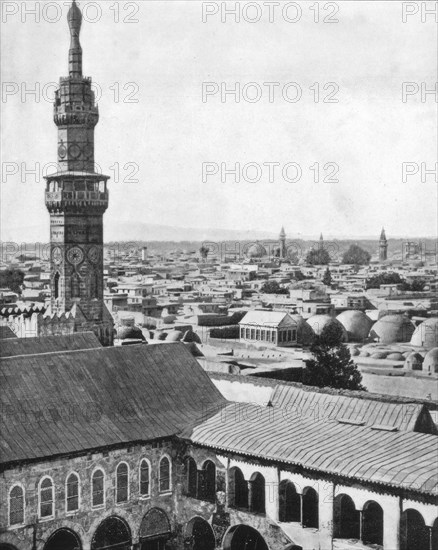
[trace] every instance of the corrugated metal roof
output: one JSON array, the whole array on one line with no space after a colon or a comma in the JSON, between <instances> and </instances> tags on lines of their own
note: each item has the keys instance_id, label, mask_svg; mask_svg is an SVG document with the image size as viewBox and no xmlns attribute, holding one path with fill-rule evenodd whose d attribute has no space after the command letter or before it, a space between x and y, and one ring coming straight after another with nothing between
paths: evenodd
<instances>
[{"instance_id":1,"label":"corrugated metal roof","mask_svg":"<svg viewBox=\"0 0 438 550\"><path fill-rule=\"evenodd\" d=\"M252 404L232 403L212 417L194 428L186 430L183 435L195 443L219 450L302 466L309 469L371 482L438 495L438 479L436 467L438 452L438 436L410 432L373 431L370 427L341 424L336 421L316 422L308 417L297 415L285 418L284 410L260 407Z\"/></svg>"},{"instance_id":2,"label":"corrugated metal roof","mask_svg":"<svg viewBox=\"0 0 438 550\"><path fill-rule=\"evenodd\" d=\"M381 425L392 426L403 431L414 431L421 414L430 416L428 411L424 405L413 403L393 403L375 400L317 392L306 389L289 386L277 385L273 391L270 401L274 407L285 409L291 414L296 414L310 417L317 421L323 422L334 419L349 420L353 422L362 422L369 426L376 424ZM432 427L432 419L429 423Z\"/></svg>"},{"instance_id":3,"label":"corrugated metal roof","mask_svg":"<svg viewBox=\"0 0 438 550\"><path fill-rule=\"evenodd\" d=\"M92 332L85 332L81 333L76 333L69 335L35 337L29 338L21 338L9 339L1 344L0 349L0 357L4 358L9 357L23 355L32 355L44 353L48 353L99 348L102 347L96 335Z\"/></svg>"},{"instance_id":4,"label":"corrugated metal roof","mask_svg":"<svg viewBox=\"0 0 438 550\"><path fill-rule=\"evenodd\" d=\"M227 403L198 363L181 342L151 346L133 346L21 356L2 359L0 364L1 434L0 458L2 463L47 457L54 455L77 452L134 441L144 441L175 435L183 429L207 418L209 410Z\"/></svg>"}]
</instances>

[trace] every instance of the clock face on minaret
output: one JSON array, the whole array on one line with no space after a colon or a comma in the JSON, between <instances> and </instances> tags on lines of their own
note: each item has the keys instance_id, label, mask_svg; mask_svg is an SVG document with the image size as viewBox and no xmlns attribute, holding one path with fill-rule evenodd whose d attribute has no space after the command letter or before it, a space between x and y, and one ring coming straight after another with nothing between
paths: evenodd
<instances>
[{"instance_id":1,"label":"clock face on minaret","mask_svg":"<svg viewBox=\"0 0 438 550\"><path fill-rule=\"evenodd\" d=\"M90 78L84 77L82 73L82 50L79 39L82 20L81 11L74 0L67 15L70 32L70 45L68 63L69 75L60 79L59 88L55 94L54 120L58 130L57 152L59 171L46 177L46 204L51 220L51 306L54 311L68 311L78 303L85 317L95 323L103 323L103 215L108 205L107 176L95 171L94 154L94 129L100 118Z\"/></svg>"}]
</instances>

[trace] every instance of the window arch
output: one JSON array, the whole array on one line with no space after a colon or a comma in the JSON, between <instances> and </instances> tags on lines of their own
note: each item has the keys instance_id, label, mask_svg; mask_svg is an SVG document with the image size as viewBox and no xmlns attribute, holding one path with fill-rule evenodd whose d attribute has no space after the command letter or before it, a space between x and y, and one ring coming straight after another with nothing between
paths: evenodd
<instances>
[{"instance_id":1,"label":"window arch","mask_svg":"<svg viewBox=\"0 0 438 550\"><path fill-rule=\"evenodd\" d=\"M234 467L230 469L229 476L229 505L232 507L247 509L248 507L248 485L241 471L238 467Z\"/></svg>"},{"instance_id":2,"label":"window arch","mask_svg":"<svg viewBox=\"0 0 438 550\"><path fill-rule=\"evenodd\" d=\"M265 479L263 475L257 472L251 478L250 485L251 483L250 508L251 511L257 513L265 513Z\"/></svg>"},{"instance_id":3,"label":"window arch","mask_svg":"<svg viewBox=\"0 0 438 550\"><path fill-rule=\"evenodd\" d=\"M345 494L336 495L334 502L334 536L337 538L351 538L360 539L360 512L356 510L355 505L351 497Z\"/></svg>"},{"instance_id":4,"label":"window arch","mask_svg":"<svg viewBox=\"0 0 438 550\"><path fill-rule=\"evenodd\" d=\"M54 513L54 489L53 482L52 478L46 476L40 481L39 488L39 518L48 518L53 517Z\"/></svg>"},{"instance_id":5,"label":"window arch","mask_svg":"<svg viewBox=\"0 0 438 550\"><path fill-rule=\"evenodd\" d=\"M199 494L199 498L206 501L213 502L216 500L216 466L211 460L207 460L203 465L203 469L199 472L200 476L199 486L198 490Z\"/></svg>"},{"instance_id":6,"label":"window arch","mask_svg":"<svg viewBox=\"0 0 438 550\"><path fill-rule=\"evenodd\" d=\"M60 292L59 294L60 275L57 271L54 277L54 298L58 300Z\"/></svg>"},{"instance_id":7,"label":"window arch","mask_svg":"<svg viewBox=\"0 0 438 550\"><path fill-rule=\"evenodd\" d=\"M9 495L9 526L24 524L25 502L25 495L24 490L22 486L17 484L13 486L10 490Z\"/></svg>"},{"instance_id":8,"label":"window arch","mask_svg":"<svg viewBox=\"0 0 438 550\"><path fill-rule=\"evenodd\" d=\"M48 540L44 546L44 550L81 550L82 548L81 542L79 536L73 531L67 528L61 528L56 531L50 536Z\"/></svg>"},{"instance_id":9,"label":"window arch","mask_svg":"<svg viewBox=\"0 0 438 550\"><path fill-rule=\"evenodd\" d=\"M301 497L297 492L294 484L289 480L284 480L280 482L279 491L279 516L280 522L301 522Z\"/></svg>"},{"instance_id":10,"label":"window arch","mask_svg":"<svg viewBox=\"0 0 438 550\"><path fill-rule=\"evenodd\" d=\"M198 474L197 465L195 461L192 457L188 457L185 459L186 479L186 492L187 496L196 498L198 495Z\"/></svg>"},{"instance_id":11,"label":"window arch","mask_svg":"<svg viewBox=\"0 0 438 550\"><path fill-rule=\"evenodd\" d=\"M102 469L97 469L92 476L92 506L94 507L103 506L105 502L105 475Z\"/></svg>"},{"instance_id":12,"label":"window arch","mask_svg":"<svg viewBox=\"0 0 438 550\"><path fill-rule=\"evenodd\" d=\"M129 550L132 546L132 540L131 531L127 522L123 519L117 516L110 516L101 522L94 533L91 543L91 550L106 550L110 549L119 550Z\"/></svg>"},{"instance_id":13,"label":"window arch","mask_svg":"<svg viewBox=\"0 0 438 550\"><path fill-rule=\"evenodd\" d=\"M315 528L319 529L319 501L317 492L312 487L307 487L303 490L302 501L302 523L303 527Z\"/></svg>"},{"instance_id":14,"label":"window arch","mask_svg":"<svg viewBox=\"0 0 438 550\"><path fill-rule=\"evenodd\" d=\"M363 506L362 523L362 539L365 544L374 544L383 545L383 510L381 506L374 501L369 501Z\"/></svg>"},{"instance_id":15,"label":"window arch","mask_svg":"<svg viewBox=\"0 0 438 550\"><path fill-rule=\"evenodd\" d=\"M231 527L227 532L223 540L223 550L268 550L268 546L260 533L255 529L247 525L238 524Z\"/></svg>"},{"instance_id":16,"label":"window arch","mask_svg":"<svg viewBox=\"0 0 438 550\"><path fill-rule=\"evenodd\" d=\"M79 476L73 472L67 477L66 482L66 512L71 512L79 510L79 495L80 487Z\"/></svg>"},{"instance_id":17,"label":"window arch","mask_svg":"<svg viewBox=\"0 0 438 550\"><path fill-rule=\"evenodd\" d=\"M159 466L159 492L166 492L171 490L171 465L170 460L167 456L163 456L160 461Z\"/></svg>"},{"instance_id":18,"label":"window arch","mask_svg":"<svg viewBox=\"0 0 438 550\"><path fill-rule=\"evenodd\" d=\"M129 498L129 468L127 462L122 462L117 466L116 473L116 503L120 503L127 502Z\"/></svg>"},{"instance_id":19,"label":"window arch","mask_svg":"<svg viewBox=\"0 0 438 550\"><path fill-rule=\"evenodd\" d=\"M150 480L151 470L149 461L146 459L142 459L140 463L139 482L139 488L140 496L146 497L150 496Z\"/></svg>"},{"instance_id":20,"label":"window arch","mask_svg":"<svg viewBox=\"0 0 438 550\"><path fill-rule=\"evenodd\" d=\"M80 291L80 279L79 274L75 273L72 275L71 282L71 297L74 298L78 298L81 296Z\"/></svg>"},{"instance_id":21,"label":"window arch","mask_svg":"<svg viewBox=\"0 0 438 550\"><path fill-rule=\"evenodd\" d=\"M192 545L190 546L191 550L214 550L216 547L216 542L214 532L210 524L204 519L200 517L195 517L188 522L185 529L185 538L191 541Z\"/></svg>"},{"instance_id":22,"label":"window arch","mask_svg":"<svg viewBox=\"0 0 438 550\"><path fill-rule=\"evenodd\" d=\"M428 527L426 527L423 517L417 510L409 509L404 511L401 518L401 537L400 535L401 542L400 546L401 550L408 550L428 548L430 536Z\"/></svg>"}]
</instances>

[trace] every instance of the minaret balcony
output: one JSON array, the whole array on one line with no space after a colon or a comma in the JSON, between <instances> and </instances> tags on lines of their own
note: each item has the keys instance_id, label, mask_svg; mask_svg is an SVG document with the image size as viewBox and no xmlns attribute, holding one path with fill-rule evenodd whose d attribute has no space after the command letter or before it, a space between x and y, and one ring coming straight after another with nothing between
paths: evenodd
<instances>
[{"instance_id":1,"label":"minaret balcony","mask_svg":"<svg viewBox=\"0 0 438 550\"><path fill-rule=\"evenodd\" d=\"M69 191L60 190L56 191L45 191L45 200L46 206L49 211L72 211L91 210L99 212L104 212L108 206L108 191L101 192L99 191Z\"/></svg>"}]
</instances>

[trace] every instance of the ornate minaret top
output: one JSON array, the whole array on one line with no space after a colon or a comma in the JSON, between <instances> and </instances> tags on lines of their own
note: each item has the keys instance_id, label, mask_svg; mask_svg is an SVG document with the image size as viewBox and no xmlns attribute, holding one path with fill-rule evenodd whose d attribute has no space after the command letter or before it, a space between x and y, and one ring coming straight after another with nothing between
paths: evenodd
<instances>
[{"instance_id":1,"label":"ornate minaret top","mask_svg":"<svg viewBox=\"0 0 438 550\"><path fill-rule=\"evenodd\" d=\"M69 10L67 17L70 30L71 40L69 52L69 74L71 78L76 78L80 79L82 76L82 50L79 38L82 21L82 15L75 1L73 0L72 5Z\"/></svg>"},{"instance_id":2,"label":"ornate minaret top","mask_svg":"<svg viewBox=\"0 0 438 550\"><path fill-rule=\"evenodd\" d=\"M387 253L388 247L385 230L383 227L382 229L379 242L379 260L383 262L387 260Z\"/></svg>"},{"instance_id":3,"label":"ornate minaret top","mask_svg":"<svg viewBox=\"0 0 438 550\"><path fill-rule=\"evenodd\" d=\"M380 241L386 241L386 237L385 230L383 227L381 233L380 237Z\"/></svg>"}]
</instances>

